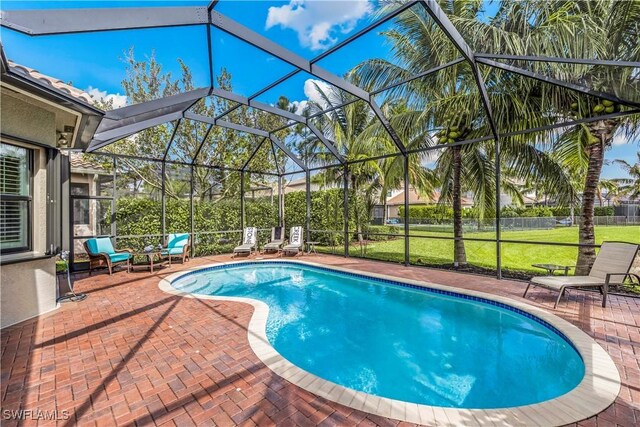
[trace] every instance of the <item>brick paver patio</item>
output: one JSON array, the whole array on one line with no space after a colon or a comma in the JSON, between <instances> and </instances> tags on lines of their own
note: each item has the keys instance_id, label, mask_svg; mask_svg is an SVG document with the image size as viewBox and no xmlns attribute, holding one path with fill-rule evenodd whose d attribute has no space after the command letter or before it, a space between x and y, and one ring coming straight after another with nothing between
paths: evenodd
<instances>
[{"instance_id":1,"label":"brick paver patio","mask_svg":"<svg viewBox=\"0 0 640 427\"><path fill-rule=\"evenodd\" d=\"M184 267L175 265L152 274L146 272L82 275L76 277L76 290L87 293L88 299L77 303L66 303L56 312L2 330L2 417L6 419L9 410L58 411L58 425L178 425L239 425L362 426L407 424L362 413L315 396L274 375L253 353L246 338L246 328L253 310L249 305L177 297L161 292L157 286L159 279ZM581 422L581 426L640 425L640 299L611 295L607 309L601 308L599 294L571 292L554 313L577 325L604 347L618 366L622 381L622 389L616 402L598 416ZM320 255L303 257L312 261L488 292L520 299L525 286L522 282L498 281L491 278L418 268L407 268L387 263ZM533 289L526 300L551 311L555 295L548 291ZM231 260L229 255L194 259L186 267ZM54 421L25 420L21 425L56 425ZM3 421L4 426L18 425L16 421Z\"/></svg>"}]
</instances>

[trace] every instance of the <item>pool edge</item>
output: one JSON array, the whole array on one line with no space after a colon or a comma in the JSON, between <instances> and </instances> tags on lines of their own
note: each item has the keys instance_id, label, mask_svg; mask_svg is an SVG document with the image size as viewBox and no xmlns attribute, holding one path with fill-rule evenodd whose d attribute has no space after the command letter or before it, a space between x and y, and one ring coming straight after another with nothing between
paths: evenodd
<instances>
[{"instance_id":1,"label":"pool edge","mask_svg":"<svg viewBox=\"0 0 640 427\"><path fill-rule=\"evenodd\" d=\"M248 341L253 351L266 366L278 375L299 387L333 402L368 413L407 422L434 425L485 425L489 424L504 425L561 425L574 423L600 413L614 402L620 392L620 378L618 370L611 358L601 346L584 332L567 321L540 308L510 298L433 283L321 264L307 261L270 259L266 260L234 261L211 264L176 272L160 280L158 287L164 292L185 297L246 303L255 308L248 326ZM292 263L385 280L476 297L498 302L516 308L547 322L567 337L579 353L585 363L585 374L578 386L558 398L535 404L501 409L465 409L436 407L411 403L377 396L346 388L305 371L283 357L271 345L266 336L266 325L269 308L265 303L250 298L195 295L177 290L170 284L175 280L196 271L227 265L248 263Z\"/></svg>"}]
</instances>

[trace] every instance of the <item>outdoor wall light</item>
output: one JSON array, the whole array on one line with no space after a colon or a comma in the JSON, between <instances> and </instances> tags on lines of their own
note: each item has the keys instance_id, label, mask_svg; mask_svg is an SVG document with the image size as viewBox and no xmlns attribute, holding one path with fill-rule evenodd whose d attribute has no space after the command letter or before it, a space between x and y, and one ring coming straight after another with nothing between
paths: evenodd
<instances>
[{"instance_id":1,"label":"outdoor wall light","mask_svg":"<svg viewBox=\"0 0 640 427\"><path fill-rule=\"evenodd\" d=\"M68 141L64 133L60 132L59 135L59 137L57 141L57 147L60 148L66 148L68 144Z\"/></svg>"}]
</instances>

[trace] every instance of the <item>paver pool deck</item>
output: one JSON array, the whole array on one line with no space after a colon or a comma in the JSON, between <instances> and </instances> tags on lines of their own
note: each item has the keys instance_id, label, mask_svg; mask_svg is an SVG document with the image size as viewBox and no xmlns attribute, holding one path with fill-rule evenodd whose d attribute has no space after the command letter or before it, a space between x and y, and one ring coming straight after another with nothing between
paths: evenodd
<instances>
[{"instance_id":1,"label":"paver pool deck","mask_svg":"<svg viewBox=\"0 0 640 427\"><path fill-rule=\"evenodd\" d=\"M20 425L220 425L328 425L411 425L352 409L314 395L282 379L261 362L249 346L246 329L254 309L248 304L179 297L162 292L157 285L161 279L182 269L231 260L229 255L196 258L185 265L176 264L153 273L119 271L113 274L75 275L76 290L90 296L82 302L64 304L56 311L2 330L1 380L3 425L18 425L17 420L4 420L11 410L32 410L25 418L52 414L58 416L58 421L24 419ZM605 349L617 366L622 382L620 394L614 403L598 415L577 424L581 426L630 426L640 424L640 299L611 295L606 309L601 307L599 293L572 292L562 300L557 310L552 310L556 294L543 289L532 289L525 299L521 298L526 283L366 260L325 255L313 255L300 258L313 262L479 291L527 302L559 316L582 329Z\"/></svg>"}]
</instances>

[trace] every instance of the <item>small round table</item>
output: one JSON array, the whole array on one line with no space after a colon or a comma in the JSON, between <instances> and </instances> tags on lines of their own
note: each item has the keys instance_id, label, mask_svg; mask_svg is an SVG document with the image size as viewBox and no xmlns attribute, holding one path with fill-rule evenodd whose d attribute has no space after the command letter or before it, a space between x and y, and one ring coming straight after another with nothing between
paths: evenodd
<instances>
[{"instance_id":1,"label":"small round table","mask_svg":"<svg viewBox=\"0 0 640 427\"><path fill-rule=\"evenodd\" d=\"M550 276L554 275L555 270L556 271L564 271L564 275L567 276L569 271L574 266L568 266L552 264L532 264L532 266L538 268L546 270Z\"/></svg>"},{"instance_id":2,"label":"small round table","mask_svg":"<svg viewBox=\"0 0 640 427\"><path fill-rule=\"evenodd\" d=\"M316 248L315 246L321 242L314 241L310 241L308 242L307 243L307 255L309 255L313 252L315 254L317 254Z\"/></svg>"},{"instance_id":3,"label":"small round table","mask_svg":"<svg viewBox=\"0 0 640 427\"><path fill-rule=\"evenodd\" d=\"M154 271L154 266L161 266L165 265L168 261L162 258L161 250L155 250L148 252L133 252L131 256L146 256L148 261L146 263L134 264L133 261L133 257L129 260L128 267L128 273L137 268L149 268L151 273L155 272ZM154 261L157 256L158 261Z\"/></svg>"}]
</instances>

